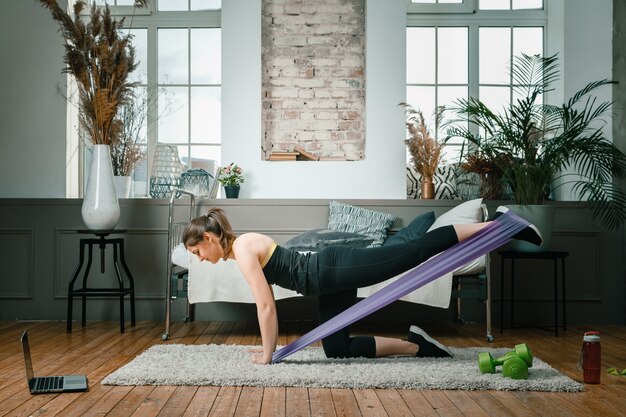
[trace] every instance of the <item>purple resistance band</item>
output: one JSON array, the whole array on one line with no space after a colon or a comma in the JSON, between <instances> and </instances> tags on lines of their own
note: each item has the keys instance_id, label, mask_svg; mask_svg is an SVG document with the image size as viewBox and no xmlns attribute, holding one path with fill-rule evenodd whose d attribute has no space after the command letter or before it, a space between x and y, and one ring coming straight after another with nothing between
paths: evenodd
<instances>
[{"instance_id":1,"label":"purple resistance band","mask_svg":"<svg viewBox=\"0 0 626 417\"><path fill-rule=\"evenodd\" d=\"M392 283L347 309L274 353L272 359L272 363L276 363L307 346L334 333L408 294L417 289L485 254L505 244L516 234L528 226L528 222L509 211L504 214L481 230L462 242L456 244L438 255L433 257L412 269Z\"/></svg>"}]
</instances>

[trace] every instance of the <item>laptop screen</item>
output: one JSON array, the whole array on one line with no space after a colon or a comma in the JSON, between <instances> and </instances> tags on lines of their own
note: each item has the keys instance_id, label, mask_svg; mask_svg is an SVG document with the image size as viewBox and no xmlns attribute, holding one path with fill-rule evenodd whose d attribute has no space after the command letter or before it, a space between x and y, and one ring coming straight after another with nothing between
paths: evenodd
<instances>
[{"instance_id":1,"label":"laptop screen","mask_svg":"<svg viewBox=\"0 0 626 417\"><path fill-rule=\"evenodd\" d=\"M25 366L27 381L29 383L34 376L31 358L29 346L28 337L27 331L24 331L21 337L22 350L23 352Z\"/></svg>"}]
</instances>

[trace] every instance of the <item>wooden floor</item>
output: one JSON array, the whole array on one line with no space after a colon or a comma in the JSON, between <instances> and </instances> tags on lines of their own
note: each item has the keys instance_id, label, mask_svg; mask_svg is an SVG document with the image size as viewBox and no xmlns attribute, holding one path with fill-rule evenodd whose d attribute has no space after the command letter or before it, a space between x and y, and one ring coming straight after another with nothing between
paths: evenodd
<instances>
[{"instance_id":1,"label":"wooden floor","mask_svg":"<svg viewBox=\"0 0 626 417\"><path fill-rule=\"evenodd\" d=\"M89 322L86 327L76 326L73 334L66 334L64 322L0 322L0 416L207 416L414 416L626 416L626 377L602 374L602 385L588 385L583 393L506 392L496 391L420 391L396 389L334 389L166 386L104 386L99 383L104 377L152 345L161 343L162 323L142 322L120 335L117 322ZM583 332L593 328L602 332L602 364L604 369L611 367L626 368L626 326L570 327L564 336L556 338L553 333L538 329L508 330L502 334L496 333L496 340L489 346L506 348L525 341L537 356L574 379L582 381L582 373L576 370ZM224 322L174 323L171 338L167 343L202 344L210 343L255 344L260 340L256 323ZM23 329L28 329L35 371L38 376L76 373L87 374L90 387L88 392L38 395L31 395L26 387L19 337ZM488 346L484 336L484 325L448 325L441 327L425 326L426 330L446 344L456 346ZM359 332L402 337L407 329L406 324L369 324L355 329ZM288 322L281 324L280 344L285 344L312 327L311 323Z\"/></svg>"}]
</instances>

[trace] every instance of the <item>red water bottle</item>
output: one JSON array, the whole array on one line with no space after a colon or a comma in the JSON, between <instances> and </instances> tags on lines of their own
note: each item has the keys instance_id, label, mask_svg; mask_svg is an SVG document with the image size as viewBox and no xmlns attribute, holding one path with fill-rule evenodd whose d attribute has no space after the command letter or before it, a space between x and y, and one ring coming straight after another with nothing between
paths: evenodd
<instances>
[{"instance_id":1,"label":"red water bottle","mask_svg":"<svg viewBox=\"0 0 626 417\"><path fill-rule=\"evenodd\" d=\"M601 349L599 331L590 331L584 333L582 351L582 363L584 383L593 384L600 384L601 368Z\"/></svg>"}]
</instances>

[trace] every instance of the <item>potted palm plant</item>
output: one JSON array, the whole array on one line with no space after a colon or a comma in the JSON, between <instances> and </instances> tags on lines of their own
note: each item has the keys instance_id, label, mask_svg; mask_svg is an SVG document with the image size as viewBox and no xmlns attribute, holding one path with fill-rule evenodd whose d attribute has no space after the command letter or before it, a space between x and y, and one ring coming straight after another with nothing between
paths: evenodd
<instances>
[{"instance_id":1,"label":"potted palm plant","mask_svg":"<svg viewBox=\"0 0 626 417\"><path fill-rule=\"evenodd\" d=\"M524 209L533 209L544 202L552 189L570 183L581 201L586 200L592 209L593 217L606 227L612 229L620 228L626 218L626 196L613 181L626 175L626 157L603 133L603 122L609 114L612 103L605 101L599 102L593 94L597 90L614 82L606 79L589 83L560 106L542 103L542 99L560 75L557 56L543 57L536 55L523 55L514 59L511 69L515 100L500 112L494 111L475 98L457 100L453 109L458 117L447 130L449 137L461 137L469 142L471 152L494 162L501 170L504 182L510 186L516 203ZM544 231L547 249L550 232ZM560 184L555 186L557 179Z\"/></svg>"},{"instance_id":2,"label":"potted palm plant","mask_svg":"<svg viewBox=\"0 0 626 417\"><path fill-rule=\"evenodd\" d=\"M82 132L92 144L92 160L81 212L84 222L89 229L112 229L119 219L120 211L113 180L109 146L116 143L119 139L123 124L118 115L121 107L130 103L134 97L133 88L135 84L128 78L137 66L134 48L131 42L131 35L122 31L123 21L113 19L108 5L103 6L92 5L88 18L81 16L87 5L81 0L75 2L72 16L61 7L56 0L39 0L41 4L49 10L54 20L59 24L65 47L64 62L66 66L62 71L70 74L77 87L77 99L79 110L79 125ZM135 0L135 6L143 7L147 5L147 0Z\"/></svg>"}]
</instances>

